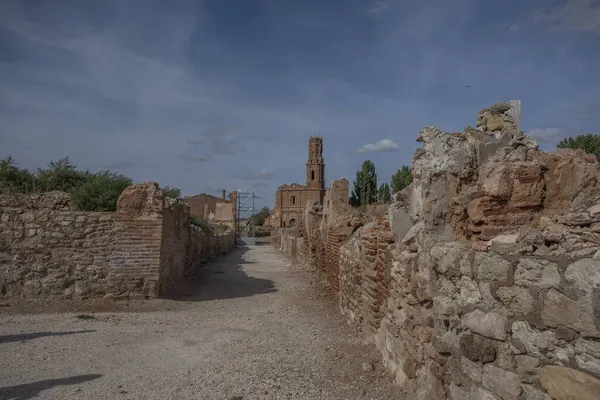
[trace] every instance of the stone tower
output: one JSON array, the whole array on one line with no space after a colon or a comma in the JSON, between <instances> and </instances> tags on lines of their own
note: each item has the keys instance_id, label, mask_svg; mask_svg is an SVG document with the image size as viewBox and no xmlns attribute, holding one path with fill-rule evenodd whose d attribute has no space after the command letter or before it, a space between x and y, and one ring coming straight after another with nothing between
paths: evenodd
<instances>
[{"instance_id":1,"label":"stone tower","mask_svg":"<svg viewBox=\"0 0 600 400\"><path fill-rule=\"evenodd\" d=\"M325 190L324 174L325 166L323 156L323 141L322 137L313 136L309 139L308 154L308 160L306 166L306 182L307 188Z\"/></svg>"}]
</instances>

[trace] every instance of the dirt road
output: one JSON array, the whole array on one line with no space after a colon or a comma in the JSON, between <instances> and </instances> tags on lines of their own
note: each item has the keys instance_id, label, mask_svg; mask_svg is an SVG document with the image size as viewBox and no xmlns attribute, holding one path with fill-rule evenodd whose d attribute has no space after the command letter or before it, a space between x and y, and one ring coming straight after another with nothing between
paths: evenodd
<instances>
[{"instance_id":1,"label":"dirt road","mask_svg":"<svg viewBox=\"0 0 600 400\"><path fill-rule=\"evenodd\" d=\"M225 399L402 399L400 392L378 362L379 357L372 346L363 344L358 334L342 320L335 302L317 280L316 273L301 266L293 266L269 245L258 245L240 249L206 266L202 281L189 286L182 298L121 305L116 312L90 312L89 307L101 310L109 306L98 304L77 305L88 309L65 312L46 304L44 313L30 313L27 305L5 303L0 309L0 399Z\"/></svg>"}]
</instances>

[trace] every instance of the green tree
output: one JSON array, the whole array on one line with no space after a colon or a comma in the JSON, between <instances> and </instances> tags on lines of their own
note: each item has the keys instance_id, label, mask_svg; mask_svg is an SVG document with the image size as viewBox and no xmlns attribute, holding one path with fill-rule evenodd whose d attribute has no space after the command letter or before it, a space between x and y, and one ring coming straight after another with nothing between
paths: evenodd
<instances>
[{"instance_id":1,"label":"green tree","mask_svg":"<svg viewBox=\"0 0 600 400\"><path fill-rule=\"evenodd\" d=\"M175 199L179 199L181 196L181 190L178 188L170 188L168 185L163 188L162 189L166 197L172 198Z\"/></svg>"},{"instance_id":2,"label":"green tree","mask_svg":"<svg viewBox=\"0 0 600 400\"><path fill-rule=\"evenodd\" d=\"M592 154L596 156L596 159L600 161L600 135L593 134L589 134L581 135L575 137L571 137L563 139L558 143L557 148L563 148L582 149L589 154Z\"/></svg>"},{"instance_id":3,"label":"green tree","mask_svg":"<svg viewBox=\"0 0 600 400\"><path fill-rule=\"evenodd\" d=\"M26 169L19 168L14 159L10 156L0 160L0 192L16 193L28 193L36 191L37 181L37 177Z\"/></svg>"},{"instance_id":4,"label":"green tree","mask_svg":"<svg viewBox=\"0 0 600 400\"><path fill-rule=\"evenodd\" d=\"M72 197L74 204L79 210L88 211L115 211L118 198L125 189L132 184L132 180L124 175L108 171L103 171L99 173L90 175L85 183L73 189L72 193Z\"/></svg>"},{"instance_id":5,"label":"green tree","mask_svg":"<svg viewBox=\"0 0 600 400\"><path fill-rule=\"evenodd\" d=\"M363 162L361 170L357 171L350 202L354 207L372 204L377 201L378 194L377 181L377 177L374 164L369 159Z\"/></svg>"},{"instance_id":6,"label":"green tree","mask_svg":"<svg viewBox=\"0 0 600 400\"><path fill-rule=\"evenodd\" d=\"M262 226L269 215L270 211L269 207L265 206L257 213L257 214L253 215L250 219L255 226Z\"/></svg>"},{"instance_id":7,"label":"green tree","mask_svg":"<svg viewBox=\"0 0 600 400\"><path fill-rule=\"evenodd\" d=\"M37 177L40 188L41 191L45 192L58 190L71 193L75 188L84 184L91 174L87 171L81 171L77 170L75 165L71 164L68 156L57 161L52 161L48 164L46 169L38 169L37 173Z\"/></svg>"},{"instance_id":8,"label":"green tree","mask_svg":"<svg viewBox=\"0 0 600 400\"><path fill-rule=\"evenodd\" d=\"M381 202L388 203L391 201L391 192L390 187L388 183L383 183L379 188L378 196L378 200Z\"/></svg>"},{"instance_id":9,"label":"green tree","mask_svg":"<svg viewBox=\"0 0 600 400\"><path fill-rule=\"evenodd\" d=\"M392 176L391 181L391 186L392 194L402 190L408 186L412 183L412 176L411 171L409 167L405 165Z\"/></svg>"}]
</instances>

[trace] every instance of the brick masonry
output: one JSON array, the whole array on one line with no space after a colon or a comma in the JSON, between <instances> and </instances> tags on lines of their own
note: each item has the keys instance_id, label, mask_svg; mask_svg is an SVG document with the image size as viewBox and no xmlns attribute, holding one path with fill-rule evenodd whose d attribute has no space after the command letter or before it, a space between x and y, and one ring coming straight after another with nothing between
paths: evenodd
<instances>
[{"instance_id":1,"label":"brick masonry","mask_svg":"<svg viewBox=\"0 0 600 400\"><path fill-rule=\"evenodd\" d=\"M181 203L168 203L152 183L129 187L120 200L120 206L116 213L82 212L71 209L68 195L58 192L32 196L0 196L0 295L6 297L41 298L148 298L169 294L175 283L190 275L201 261L234 248L233 234L217 237L189 225L189 208ZM129 202L123 196L136 199Z\"/></svg>"}]
</instances>

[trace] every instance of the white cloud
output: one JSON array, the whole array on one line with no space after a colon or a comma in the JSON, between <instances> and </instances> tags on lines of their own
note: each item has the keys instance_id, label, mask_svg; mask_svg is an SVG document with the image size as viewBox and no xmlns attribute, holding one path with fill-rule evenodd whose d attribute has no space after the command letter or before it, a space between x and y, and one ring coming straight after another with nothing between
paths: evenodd
<instances>
[{"instance_id":1,"label":"white cloud","mask_svg":"<svg viewBox=\"0 0 600 400\"><path fill-rule=\"evenodd\" d=\"M386 0L375 0L372 5L370 9L367 12L370 16L376 18L381 16L386 10L388 6L388 1Z\"/></svg>"},{"instance_id":2,"label":"white cloud","mask_svg":"<svg viewBox=\"0 0 600 400\"><path fill-rule=\"evenodd\" d=\"M529 131L528 134L536 139L541 142L558 142L562 137L562 131L558 128L537 128Z\"/></svg>"},{"instance_id":3,"label":"white cloud","mask_svg":"<svg viewBox=\"0 0 600 400\"><path fill-rule=\"evenodd\" d=\"M595 33L600 35L600 1L596 0L568 0L564 3L550 8L544 8L536 10L534 14L534 23L538 24L543 23L549 25L552 30L566 32L586 32Z\"/></svg>"},{"instance_id":4,"label":"white cloud","mask_svg":"<svg viewBox=\"0 0 600 400\"><path fill-rule=\"evenodd\" d=\"M395 151L399 151L399 147L397 143L390 139L384 139L372 144L367 144L363 146L357 150L358 153L381 152Z\"/></svg>"},{"instance_id":5,"label":"white cloud","mask_svg":"<svg viewBox=\"0 0 600 400\"><path fill-rule=\"evenodd\" d=\"M270 180L275 178L276 177L276 173L267 169L262 169L259 171L248 175L248 179L265 180Z\"/></svg>"}]
</instances>

